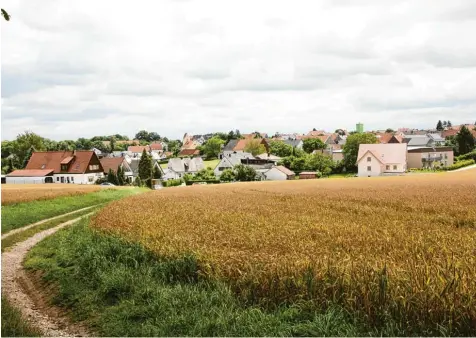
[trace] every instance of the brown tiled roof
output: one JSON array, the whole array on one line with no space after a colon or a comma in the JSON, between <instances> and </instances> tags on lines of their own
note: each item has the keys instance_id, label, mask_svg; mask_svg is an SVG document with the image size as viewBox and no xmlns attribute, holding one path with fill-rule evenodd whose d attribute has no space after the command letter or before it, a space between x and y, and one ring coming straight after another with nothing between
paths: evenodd
<instances>
[{"instance_id":1,"label":"brown tiled roof","mask_svg":"<svg viewBox=\"0 0 476 338\"><path fill-rule=\"evenodd\" d=\"M146 152L149 152L150 148L149 146L129 146L128 149L129 152L136 153L142 153L145 148Z\"/></svg>"},{"instance_id":2,"label":"brown tiled roof","mask_svg":"<svg viewBox=\"0 0 476 338\"><path fill-rule=\"evenodd\" d=\"M73 156L70 156L65 158L59 163L62 164L69 164L70 162L73 158Z\"/></svg>"},{"instance_id":3,"label":"brown tiled roof","mask_svg":"<svg viewBox=\"0 0 476 338\"><path fill-rule=\"evenodd\" d=\"M317 173L315 172L301 172L300 175L317 175Z\"/></svg>"},{"instance_id":4,"label":"brown tiled roof","mask_svg":"<svg viewBox=\"0 0 476 338\"><path fill-rule=\"evenodd\" d=\"M52 169L34 169L28 170L24 169L26 170L16 170L8 174L7 177L43 177L48 175L53 174L54 170Z\"/></svg>"},{"instance_id":5,"label":"brown tiled roof","mask_svg":"<svg viewBox=\"0 0 476 338\"><path fill-rule=\"evenodd\" d=\"M68 157L74 157L70 164L69 164L67 173L85 173L92 158L92 157L97 155L92 151L76 151L75 154L71 151L50 151L46 152L33 152L33 153L25 169L29 170L46 169L50 169L54 170L54 173L61 173L61 162Z\"/></svg>"},{"instance_id":6,"label":"brown tiled roof","mask_svg":"<svg viewBox=\"0 0 476 338\"><path fill-rule=\"evenodd\" d=\"M262 144L264 139L259 138L255 139L253 138L249 138L247 139L242 139L238 140L237 144L234 146L233 151L244 151L248 142L252 140L255 140Z\"/></svg>"},{"instance_id":7,"label":"brown tiled roof","mask_svg":"<svg viewBox=\"0 0 476 338\"><path fill-rule=\"evenodd\" d=\"M149 145L151 150L162 150L163 148L161 143L153 143Z\"/></svg>"},{"instance_id":8,"label":"brown tiled roof","mask_svg":"<svg viewBox=\"0 0 476 338\"><path fill-rule=\"evenodd\" d=\"M108 173L111 168L114 172L117 172L118 167L123 163L124 159L123 157L110 157L108 158L104 158L100 159L100 162L103 168L104 172L104 173Z\"/></svg>"},{"instance_id":9,"label":"brown tiled roof","mask_svg":"<svg viewBox=\"0 0 476 338\"><path fill-rule=\"evenodd\" d=\"M284 173L288 176L296 175L295 174L295 173L287 168L283 166L276 166L275 168Z\"/></svg>"},{"instance_id":10,"label":"brown tiled roof","mask_svg":"<svg viewBox=\"0 0 476 338\"><path fill-rule=\"evenodd\" d=\"M319 139L324 143L326 143L330 136L331 135L306 135L308 136L304 136L300 139L306 140L304 139Z\"/></svg>"},{"instance_id":11,"label":"brown tiled roof","mask_svg":"<svg viewBox=\"0 0 476 338\"><path fill-rule=\"evenodd\" d=\"M186 156L199 155L200 151L197 149L184 149L180 151L179 156Z\"/></svg>"}]
</instances>

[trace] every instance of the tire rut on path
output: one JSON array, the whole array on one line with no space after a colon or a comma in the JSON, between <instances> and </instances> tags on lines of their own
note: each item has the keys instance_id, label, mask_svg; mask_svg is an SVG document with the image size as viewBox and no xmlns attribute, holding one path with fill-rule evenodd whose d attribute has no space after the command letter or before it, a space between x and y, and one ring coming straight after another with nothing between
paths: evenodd
<instances>
[{"instance_id":1,"label":"tire rut on path","mask_svg":"<svg viewBox=\"0 0 476 338\"><path fill-rule=\"evenodd\" d=\"M30 249L43 239L61 229L76 222L84 217L90 216L91 213L63 223L55 227L37 233L28 239L13 246L9 251L2 253L2 274L1 278L2 288L2 292L12 304L12 305L20 310L25 319L40 330L44 336L69 336L90 336L86 329L79 325L71 324L69 320L64 316L51 316L52 311L47 310L48 305L40 302L36 302L31 298L41 298L41 295L27 275L22 263L26 255Z\"/></svg>"},{"instance_id":2,"label":"tire rut on path","mask_svg":"<svg viewBox=\"0 0 476 338\"><path fill-rule=\"evenodd\" d=\"M21 232L35 226L54 220L65 216L72 215L76 213L90 209L98 206L99 205L95 205L91 206L80 209L70 212L56 216L28 225L16 229L10 230L10 231L6 233L1 235L1 239L3 239L12 235L16 233Z\"/></svg>"}]
</instances>

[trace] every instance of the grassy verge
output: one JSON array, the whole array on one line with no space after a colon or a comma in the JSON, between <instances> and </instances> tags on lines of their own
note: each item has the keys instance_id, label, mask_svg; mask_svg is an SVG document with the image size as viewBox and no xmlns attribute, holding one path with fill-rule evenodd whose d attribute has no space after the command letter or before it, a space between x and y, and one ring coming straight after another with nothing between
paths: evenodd
<instances>
[{"instance_id":1,"label":"grassy verge","mask_svg":"<svg viewBox=\"0 0 476 338\"><path fill-rule=\"evenodd\" d=\"M98 210L100 208L92 208L83 211L57 218L48 222L43 223L20 232L16 233L1 240L1 252L5 251L12 246L29 238L39 232L49 229L67 221L72 220L87 214Z\"/></svg>"},{"instance_id":2,"label":"grassy verge","mask_svg":"<svg viewBox=\"0 0 476 338\"><path fill-rule=\"evenodd\" d=\"M132 188L130 189L107 189L92 193L82 195L63 197L51 200L41 200L4 206L2 206L1 221L1 227L2 233L49 218L90 206L107 202L144 191L143 189Z\"/></svg>"},{"instance_id":3,"label":"grassy verge","mask_svg":"<svg viewBox=\"0 0 476 338\"><path fill-rule=\"evenodd\" d=\"M192 255L168 259L156 256L139 245L111 236L99 233L89 228L87 219L75 225L62 230L41 242L30 251L25 262L26 269L43 271L43 282L58 285L58 293L54 299L55 303L71 311L73 319L85 321L96 334L104 336L332 336L356 336L369 334L356 320L337 307L329 306L326 312L316 312L308 302L301 302L266 310L256 306L244 306L227 286L217 281L206 280L201 276L197 262ZM371 331L377 335L392 335L398 333L393 331Z\"/></svg>"},{"instance_id":4,"label":"grassy verge","mask_svg":"<svg viewBox=\"0 0 476 338\"><path fill-rule=\"evenodd\" d=\"M31 326L29 324L22 316L19 310L13 307L7 299L2 294L1 301L1 337L36 337L41 336L41 332L38 329Z\"/></svg>"}]
</instances>

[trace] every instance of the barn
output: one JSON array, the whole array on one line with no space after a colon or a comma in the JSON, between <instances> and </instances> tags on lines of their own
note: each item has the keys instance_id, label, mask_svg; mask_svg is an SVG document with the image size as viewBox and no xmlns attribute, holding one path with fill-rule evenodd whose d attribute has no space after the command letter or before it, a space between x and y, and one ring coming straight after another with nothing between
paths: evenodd
<instances>
[{"instance_id":1,"label":"barn","mask_svg":"<svg viewBox=\"0 0 476 338\"><path fill-rule=\"evenodd\" d=\"M16 170L6 175L6 184L34 184L53 183L53 179L54 169L33 169L31 170Z\"/></svg>"}]
</instances>

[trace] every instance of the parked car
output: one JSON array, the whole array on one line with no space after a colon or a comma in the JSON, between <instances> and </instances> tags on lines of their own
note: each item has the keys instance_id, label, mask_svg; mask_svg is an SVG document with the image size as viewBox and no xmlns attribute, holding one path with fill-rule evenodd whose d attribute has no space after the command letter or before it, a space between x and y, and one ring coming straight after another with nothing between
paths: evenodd
<instances>
[{"instance_id":1,"label":"parked car","mask_svg":"<svg viewBox=\"0 0 476 338\"><path fill-rule=\"evenodd\" d=\"M115 186L115 185L109 182L105 182L100 184L102 186Z\"/></svg>"}]
</instances>

